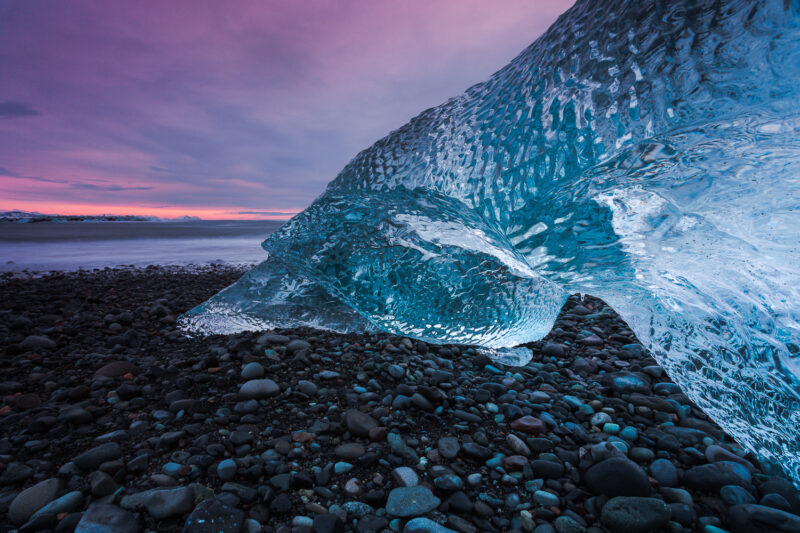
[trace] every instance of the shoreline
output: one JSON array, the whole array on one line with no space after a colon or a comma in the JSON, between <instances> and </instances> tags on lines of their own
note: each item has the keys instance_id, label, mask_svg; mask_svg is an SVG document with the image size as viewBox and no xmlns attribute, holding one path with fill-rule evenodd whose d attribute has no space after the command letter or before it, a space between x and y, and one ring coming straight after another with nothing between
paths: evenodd
<instances>
[{"instance_id":1,"label":"shoreline","mask_svg":"<svg viewBox=\"0 0 800 533\"><path fill-rule=\"evenodd\" d=\"M0 273L0 531L65 531L118 524L122 531L208 531L207 520L217 519L217 531L520 531L542 533L621 531L800 531L800 497L785 477L764 475L753 455L746 454L692 403L644 350L621 319L599 299L570 297L549 336L531 345L535 358L525 367L502 367L464 346L430 344L388 334L341 334L304 328L190 339L175 329L175 317L237 280L246 270L221 264L195 267L110 268L34 275Z\"/></svg>"}]
</instances>

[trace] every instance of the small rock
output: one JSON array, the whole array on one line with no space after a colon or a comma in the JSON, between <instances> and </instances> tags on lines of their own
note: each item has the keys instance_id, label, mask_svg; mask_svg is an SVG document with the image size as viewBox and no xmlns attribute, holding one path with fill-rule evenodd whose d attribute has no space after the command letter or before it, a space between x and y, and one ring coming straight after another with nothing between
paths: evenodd
<instances>
[{"instance_id":1,"label":"small rock","mask_svg":"<svg viewBox=\"0 0 800 533\"><path fill-rule=\"evenodd\" d=\"M395 488L390 493L385 507L388 514L399 517L410 517L419 516L431 511L437 507L442 502L426 487L418 485L416 486Z\"/></svg>"},{"instance_id":2,"label":"small rock","mask_svg":"<svg viewBox=\"0 0 800 533\"><path fill-rule=\"evenodd\" d=\"M313 382L305 380L300 380L297 384L297 390L302 393L308 396L316 396L317 392L317 386Z\"/></svg>"},{"instance_id":3,"label":"small rock","mask_svg":"<svg viewBox=\"0 0 800 533\"><path fill-rule=\"evenodd\" d=\"M6 469L0 477L0 485L10 485L19 483L25 481L32 475L33 471L30 467L20 462L15 461L9 464Z\"/></svg>"},{"instance_id":4,"label":"small rock","mask_svg":"<svg viewBox=\"0 0 800 533\"><path fill-rule=\"evenodd\" d=\"M727 512L727 521L736 533L743 533L756 531L767 532L791 533L800 531L800 516L795 515L784 511L765 506L754 504L743 504L730 507Z\"/></svg>"},{"instance_id":5,"label":"small rock","mask_svg":"<svg viewBox=\"0 0 800 533\"><path fill-rule=\"evenodd\" d=\"M52 501L37 511L31 516L31 520L35 519L39 516L42 516L48 514L57 515L63 513L70 513L75 512L82 508L84 500L83 494L79 491L72 491Z\"/></svg>"},{"instance_id":6,"label":"small rock","mask_svg":"<svg viewBox=\"0 0 800 533\"><path fill-rule=\"evenodd\" d=\"M192 510L194 501L194 490L190 487L179 487L175 488L162 488L152 489L130 495L124 496L120 502L121 506L128 510L143 508L154 518L159 520L188 513Z\"/></svg>"},{"instance_id":7,"label":"small rock","mask_svg":"<svg viewBox=\"0 0 800 533\"><path fill-rule=\"evenodd\" d=\"M672 462L666 459L657 459L650 465L650 469L652 476L660 485L668 487L677 487L679 480L679 474Z\"/></svg>"},{"instance_id":8,"label":"small rock","mask_svg":"<svg viewBox=\"0 0 800 533\"><path fill-rule=\"evenodd\" d=\"M403 533L458 533L455 531L445 527L427 518L422 517L418 517L407 522L403 530Z\"/></svg>"},{"instance_id":9,"label":"small rock","mask_svg":"<svg viewBox=\"0 0 800 533\"><path fill-rule=\"evenodd\" d=\"M106 364L95 372L94 376L97 377L118 378L130 373L135 375L139 373L139 368L133 363L126 361L117 361Z\"/></svg>"},{"instance_id":10,"label":"small rock","mask_svg":"<svg viewBox=\"0 0 800 533\"><path fill-rule=\"evenodd\" d=\"M717 493L723 486L730 485L749 486L751 479L750 471L744 466L738 463L729 461L721 461L713 463L692 467L685 473L683 481L686 486L693 489Z\"/></svg>"},{"instance_id":11,"label":"small rock","mask_svg":"<svg viewBox=\"0 0 800 533\"><path fill-rule=\"evenodd\" d=\"M61 489L61 483L59 479L55 478L50 478L28 488L19 493L12 501L8 509L8 516L12 522L19 524L23 524L37 511L55 499Z\"/></svg>"},{"instance_id":12,"label":"small rock","mask_svg":"<svg viewBox=\"0 0 800 533\"><path fill-rule=\"evenodd\" d=\"M232 480L235 476L237 472L237 465L235 461L231 459L225 459L218 464L217 469L217 474L219 478L223 481L228 481Z\"/></svg>"},{"instance_id":13,"label":"small rock","mask_svg":"<svg viewBox=\"0 0 800 533\"><path fill-rule=\"evenodd\" d=\"M257 362L251 362L243 367L241 373L241 377L246 380L252 380L262 378L264 375L264 369L262 365Z\"/></svg>"},{"instance_id":14,"label":"small rock","mask_svg":"<svg viewBox=\"0 0 800 533\"><path fill-rule=\"evenodd\" d=\"M184 533L239 533L242 529L244 522L244 512L225 504L217 498L213 498L202 501L196 506L187 519L184 529Z\"/></svg>"},{"instance_id":15,"label":"small rock","mask_svg":"<svg viewBox=\"0 0 800 533\"><path fill-rule=\"evenodd\" d=\"M399 434L395 433L391 433L387 435L387 440L392 451L408 462L416 464L419 460L418 454L409 446L405 442Z\"/></svg>"},{"instance_id":16,"label":"small rock","mask_svg":"<svg viewBox=\"0 0 800 533\"><path fill-rule=\"evenodd\" d=\"M587 488L596 494L603 494L610 497L619 496L646 496L650 494L651 488L647 475L637 464L623 457L612 457L595 464L586 471L584 478Z\"/></svg>"},{"instance_id":17,"label":"small rock","mask_svg":"<svg viewBox=\"0 0 800 533\"><path fill-rule=\"evenodd\" d=\"M308 350L312 347L307 341L299 339L291 340L286 347L286 351L290 354L294 354L295 353L302 350Z\"/></svg>"},{"instance_id":18,"label":"small rock","mask_svg":"<svg viewBox=\"0 0 800 533\"><path fill-rule=\"evenodd\" d=\"M140 529L137 518L131 513L115 505L98 503L93 505L84 513L75 529L75 533L138 533Z\"/></svg>"},{"instance_id":19,"label":"small rock","mask_svg":"<svg viewBox=\"0 0 800 533\"><path fill-rule=\"evenodd\" d=\"M87 471L96 470L102 463L120 458L122 454L119 444L115 442L109 442L93 448L84 452L73 458L72 462L81 469Z\"/></svg>"},{"instance_id":20,"label":"small rock","mask_svg":"<svg viewBox=\"0 0 800 533\"><path fill-rule=\"evenodd\" d=\"M406 466L401 466L393 470L392 475L399 486L404 487L409 487L418 485L419 479L414 470Z\"/></svg>"},{"instance_id":21,"label":"small rock","mask_svg":"<svg viewBox=\"0 0 800 533\"><path fill-rule=\"evenodd\" d=\"M255 399L268 398L277 395L280 391L279 386L273 381L269 379L253 379L243 384L240 389L239 392L240 397L244 399Z\"/></svg>"},{"instance_id":22,"label":"small rock","mask_svg":"<svg viewBox=\"0 0 800 533\"><path fill-rule=\"evenodd\" d=\"M647 533L661 530L669 521L671 516L669 507L661 500L654 498L630 497L618 496L611 499L602 507L601 522L615 533Z\"/></svg>"},{"instance_id":23,"label":"small rock","mask_svg":"<svg viewBox=\"0 0 800 533\"><path fill-rule=\"evenodd\" d=\"M547 430L546 424L540 419L529 415L527 415L518 419L511 423L511 428L517 431L520 431L531 434L536 434L545 433Z\"/></svg>"},{"instance_id":24,"label":"small rock","mask_svg":"<svg viewBox=\"0 0 800 533\"><path fill-rule=\"evenodd\" d=\"M346 412L344 421L351 434L361 437L368 437L370 429L377 427L378 423L369 415L355 409L351 409Z\"/></svg>"},{"instance_id":25,"label":"small rock","mask_svg":"<svg viewBox=\"0 0 800 533\"><path fill-rule=\"evenodd\" d=\"M340 517L333 513L324 513L316 516L313 521L313 529L315 533L344 533L344 523Z\"/></svg>"},{"instance_id":26,"label":"small rock","mask_svg":"<svg viewBox=\"0 0 800 533\"><path fill-rule=\"evenodd\" d=\"M456 457L460 449L460 445L457 438L453 437L443 437L438 440L437 445L440 455L445 458L451 459Z\"/></svg>"},{"instance_id":27,"label":"small rock","mask_svg":"<svg viewBox=\"0 0 800 533\"><path fill-rule=\"evenodd\" d=\"M47 336L39 335L30 335L23 340L22 347L28 350L51 350L56 347L56 343Z\"/></svg>"}]
</instances>

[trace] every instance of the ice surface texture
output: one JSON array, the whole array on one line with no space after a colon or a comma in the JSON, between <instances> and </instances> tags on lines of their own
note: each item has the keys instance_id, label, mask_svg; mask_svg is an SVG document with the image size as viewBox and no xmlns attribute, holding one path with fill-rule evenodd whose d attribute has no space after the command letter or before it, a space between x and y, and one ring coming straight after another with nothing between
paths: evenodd
<instances>
[{"instance_id":1,"label":"ice surface texture","mask_svg":"<svg viewBox=\"0 0 800 533\"><path fill-rule=\"evenodd\" d=\"M269 259L183 318L185 326L205 333L309 325L343 331L377 328L435 342L458 342L498 349L538 339L548 332L568 293L590 293L612 305L688 395L741 443L800 479L800 438L798 330L800 291L800 8L797 0L733 1L586 1L579 1L539 39L489 79L438 107L429 109L354 158L315 203L263 243Z\"/></svg>"}]
</instances>

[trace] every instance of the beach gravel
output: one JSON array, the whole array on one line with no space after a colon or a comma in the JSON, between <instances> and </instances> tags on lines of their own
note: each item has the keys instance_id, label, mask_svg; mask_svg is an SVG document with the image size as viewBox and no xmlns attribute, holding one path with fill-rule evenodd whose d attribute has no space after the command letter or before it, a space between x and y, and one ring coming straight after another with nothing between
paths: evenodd
<instances>
[{"instance_id":1,"label":"beach gravel","mask_svg":"<svg viewBox=\"0 0 800 533\"><path fill-rule=\"evenodd\" d=\"M523 367L503 367L472 346L437 345L385 333L345 334L302 328L201 337L185 335L178 327L178 316L236 280L244 270L214 265L190 270L164 267L0 276L0 530L72 532L216 531L258 533L389 532L538 533L799 531L800 496L788 479L767 471L685 396L611 308L593 297L570 297L548 337L529 345L533 359Z\"/></svg>"}]
</instances>

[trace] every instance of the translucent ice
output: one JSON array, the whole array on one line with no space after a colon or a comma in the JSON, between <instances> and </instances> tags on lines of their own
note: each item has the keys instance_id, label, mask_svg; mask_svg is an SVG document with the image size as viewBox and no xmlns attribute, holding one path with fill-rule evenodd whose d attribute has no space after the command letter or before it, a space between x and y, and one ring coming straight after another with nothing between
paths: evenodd
<instances>
[{"instance_id":1,"label":"translucent ice","mask_svg":"<svg viewBox=\"0 0 800 533\"><path fill-rule=\"evenodd\" d=\"M269 258L236 283L183 317L188 328L207 333L306 325L342 330L378 328L434 342L470 343L493 349L507 362L525 362L507 348L544 336L569 293L592 293L612 305L690 397L744 445L800 480L800 356L800 97L800 9L797 0L731 1L585 1L579 1L540 38L491 78L442 105L426 111L355 157L315 203L263 243Z\"/></svg>"}]
</instances>

